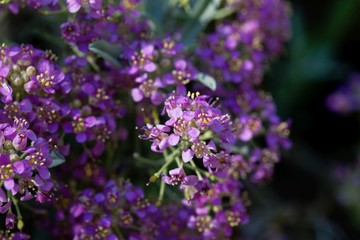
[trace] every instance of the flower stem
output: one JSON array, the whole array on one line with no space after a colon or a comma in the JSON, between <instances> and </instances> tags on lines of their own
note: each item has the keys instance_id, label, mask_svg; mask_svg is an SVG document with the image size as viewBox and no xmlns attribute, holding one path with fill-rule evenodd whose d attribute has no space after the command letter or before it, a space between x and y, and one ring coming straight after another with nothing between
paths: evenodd
<instances>
[{"instance_id":1,"label":"flower stem","mask_svg":"<svg viewBox=\"0 0 360 240\"><path fill-rule=\"evenodd\" d=\"M162 202L164 196L165 188L165 182L163 181L161 181L160 189L159 193L158 202L157 200L157 205L160 206Z\"/></svg>"},{"instance_id":2,"label":"flower stem","mask_svg":"<svg viewBox=\"0 0 360 240\"><path fill-rule=\"evenodd\" d=\"M29 154L25 152L22 154L21 154L19 158L21 159L19 160L22 160Z\"/></svg>"},{"instance_id":3,"label":"flower stem","mask_svg":"<svg viewBox=\"0 0 360 240\"><path fill-rule=\"evenodd\" d=\"M203 179L201 174L199 170L200 170L196 165L193 160L190 160L190 163L193 168L193 169L198 177L200 181L201 180Z\"/></svg>"},{"instance_id":4,"label":"flower stem","mask_svg":"<svg viewBox=\"0 0 360 240\"><path fill-rule=\"evenodd\" d=\"M179 153L179 149L178 149L174 151L169 155L164 151L165 164L154 174L154 176L159 177L162 172L175 160L175 156Z\"/></svg>"},{"instance_id":5,"label":"flower stem","mask_svg":"<svg viewBox=\"0 0 360 240\"><path fill-rule=\"evenodd\" d=\"M112 228L116 234L119 238L121 240L125 240L124 236L122 235L118 227L116 226L112 226Z\"/></svg>"}]
</instances>

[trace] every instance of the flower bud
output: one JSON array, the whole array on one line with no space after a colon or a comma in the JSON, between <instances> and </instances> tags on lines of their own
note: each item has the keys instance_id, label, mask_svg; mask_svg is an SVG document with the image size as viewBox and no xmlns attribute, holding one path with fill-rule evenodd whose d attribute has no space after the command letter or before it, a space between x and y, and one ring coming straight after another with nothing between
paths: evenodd
<instances>
[{"instance_id":1,"label":"flower bud","mask_svg":"<svg viewBox=\"0 0 360 240\"><path fill-rule=\"evenodd\" d=\"M29 77L31 76L34 76L36 74L36 70L34 66L29 66L28 68L27 66L26 73Z\"/></svg>"}]
</instances>

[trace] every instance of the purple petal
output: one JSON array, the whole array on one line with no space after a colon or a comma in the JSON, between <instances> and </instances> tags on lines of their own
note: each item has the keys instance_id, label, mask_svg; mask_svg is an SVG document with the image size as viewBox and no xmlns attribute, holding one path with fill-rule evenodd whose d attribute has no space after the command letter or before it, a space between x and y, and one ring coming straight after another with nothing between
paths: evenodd
<instances>
[{"instance_id":1,"label":"purple petal","mask_svg":"<svg viewBox=\"0 0 360 240\"><path fill-rule=\"evenodd\" d=\"M105 144L101 141L98 141L95 145L93 149L92 150L92 151L95 156L99 156L103 153L105 148Z\"/></svg>"},{"instance_id":2,"label":"purple petal","mask_svg":"<svg viewBox=\"0 0 360 240\"><path fill-rule=\"evenodd\" d=\"M32 106L31 102L27 99L24 99L24 100L20 102L20 111L24 113L28 113L32 111Z\"/></svg>"},{"instance_id":3,"label":"purple petal","mask_svg":"<svg viewBox=\"0 0 360 240\"><path fill-rule=\"evenodd\" d=\"M105 197L103 193L97 193L94 197L94 199L96 203L100 203L104 201L105 199Z\"/></svg>"},{"instance_id":4,"label":"purple petal","mask_svg":"<svg viewBox=\"0 0 360 240\"><path fill-rule=\"evenodd\" d=\"M177 107L173 109L169 109L168 112L167 110L169 117L174 118L180 118L183 114L183 112L181 108L179 107Z\"/></svg>"},{"instance_id":5,"label":"purple petal","mask_svg":"<svg viewBox=\"0 0 360 240\"><path fill-rule=\"evenodd\" d=\"M187 149L183 151L182 152L182 158L185 163L186 163L193 159L194 155L194 153L191 149Z\"/></svg>"},{"instance_id":6,"label":"purple petal","mask_svg":"<svg viewBox=\"0 0 360 240\"><path fill-rule=\"evenodd\" d=\"M23 161L17 161L13 163L14 172L18 174L22 174L25 170L25 166Z\"/></svg>"},{"instance_id":7,"label":"purple petal","mask_svg":"<svg viewBox=\"0 0 360 240\"><path fill-rule=\"evenodd\" d=\"M0 69L0 77L6 78L10 70L10 66L1 66Z\"/></svg>"},{"instance_id":8,"label":"purple petal","mask_svg":"<svg viewBox=\"0 0 360 240\"><path fill-rule=\"evenodd\" d=\"M87 127L91 127L95 126L95 125L97 121L96 117L92 116L88 116L90 117L85 118L85 126Z\"/></svg>"},{"instance_id":9,"label":"purple petal","mask_svg":"<svg viewBox=\"0 0 360 240\"><path fill-rule=\"evenodd\" d=\"M5 96L11 95L12 93L12 89L8 83L6 82L2 82L1 85L0 90L1 94L3 94Z\"/></svg>"},{"instance_id":10,"label":"purple petal","mask_svg":"<svg viewBox=\"0 0 360 240\"><path fill-rule=\"evenodd\" d=\"M211 141L207 144L208 149L211 150L215 151L216 152L217 151L215 143L214 144L213 140L209 140Z\"/></svg>"},{"instance_id":11,"label":"purple petal","mask_svg":"<svg viewBox=\"0 0 360 240\"><path fill-rule=\"evenodd\" d=\"M136 102L140 102L143 98L144 96L142 92L139 88L135 88L131 90L131 94L134 101Z\"/></svg>"},{"instance_id":12,"label":"purple petal","mask_svg":"<svg viewBox=\"0 0 360 240\"><path fill-rule=\"evenodd\" d=\"M185 111L183 114L184 121L185 119L187 122L191 121L194 117L194 112L192 111Z\"/></svg>"},{"instance_id":13,"label":"purple petal","mask_svg":"<svg viewBox=\"0 0 360 240\"><path fill-rule=\"evenodd\" d=\"M42 166L44 167L38 167L38 171L41 178L45 180L49 179L50 177L50 173L48 169L49 168Z\"/></svg>"},{"instance_id":14,"label":"purple petal","mask_svg":"<svg viewBox=\"0 0 360 240\"><path fill-rule=\"evenodd\" d=\"M102 5L102 0L89 0L89 2L90 6L94 9L98 9L97 10L101 9Z\"/></svg>"},{"instance_id":15,"label":"purple petal","mask_svg":"<svg viewBox=\"0 0 360 240\"><path fill-rule=\"evenodd\" d=\"M218 120L214 120L211 125L211 129L216 133L217 133L221 132L224 128Z\"/></svg>"},{"instance_id":16,"label":"purple petal","mask_svg":"<svg viewBox=\"0 0 360 240\"><path fill-rule=\"evenodd\" d=\"M87 137L85 133L83 131L82 133L78 133L76 136L76 138L77 142L82 143L86 141Z\"/></svg>"},{"instance_id":17,"label":"purple petal","mask_svg":"<svg viewBox=\"0 0 360 240\"><path fill-rule=\"evenodd\" d=\"M75 205L70 208L70 211L71 215L75 217L75 218L81 215L84 211L85 210L83 206L79 204Z\"/></svg>"},{"instance_id":18,"label":"purple petal","mask_svg":"<svg viewBox=\"0 0 360 240\"><path fill-rule=\"evenodd\" d=\"M2 206L0 208L0 213L4 213L7 212L10 207L12 203L10 200L9 202L8 202Z\"/></svg>"},{"instance_id":19,"label":"purple petal","mask_svg":"<svg viewBox=\"0 0 360 240\"><path fill-rule=\"evenodd\" d=\"M93 93L94 93L95 89L93 85L89 83L85 83L81 88L83 92L84 92L90 95Z\"/></svg>"},{"instance_id":20,"label":"purple petal","mask_svg":"<svg viewBox=\"0 0 360 240\"><path fill-rule=\"evenodd\" d=\"M30 80L30 81L24 84L24 88L27 93L31 93L37 90L38 86L38 83L36 81L32 80Z\"/></svg>"},{"instance_id":21,"label":"purple petal","mask_svg":"<svg viewBox=\"0 0 360 240\"><path fill-rule=\"evenodd\" d=\"M0 165L6 165L10 163L10 158L8 154L0 154Z\"/></svg>"},{"instance_id":22,"label":"purple petal","mask_svg":"<svg viewBox=\"0 0 360 240\"><path fill-rule=\"evenodd\" d=\"M178 70L185 70L187 65L186 61L184 60L177 60L174 65L176 66L174 67Z\"/></svg>"},{"instance_id":23,"label":"purple petal","mask_svg":"<svg viewBox=\"0 0 360 240\"><path fill-rule=\"evenodd\" d=\"M174 146L177 145L180 139L180 136L175 134L171 134L168 139L168 142L170 146Z\"/></svg>"},{"instance_id":24,"label":"purple petal","mask_svg":"<svg viewBox=\"0 0 360 240\"><path fill-rule=\"evenodd\" d=\"M200 132L197 128L191 127L189 131L187 132L189 136L193 138L197 138L200 134Z\"/></svg>"},{"instance_id":25,"label":"purple petal","mask_svg":"<svg viewBox=\"0 0 360 240\"><path fill-rule=\"evenodd\" d=\"M239 137L242 141L246 142L252 139L253 135L252 131L248 128L245 128L242 132Z\"/></svg>"},{"instance_id":26,"label":"purple petal","mask_svg":"<svg viewBox=\"0 0 360 240\"><path fill-rule=\"evenodd\" d=\"M50 74L51 70L51 67L49 61L42 59L39 62L38 67L38 71L41 73L45 73Z\"/></svg>"},{"instance_id":27,"label":"purple petal","mask_svg":"<svg viewBox=\"0 0 360 240\"><path fill-rule=\"evenodd\" d=\"M50 87L46 87L45 86L44 91L49 94L54 94L55 92L56 91L52 88Z\"/></svg>"},{"instance_id":28,"label":"purple petal","mask_svg":"<svg viewBox=\"0 0 360 240\"><path fill-rule=\"evenodd\" d=\"M159 104L163 103L164 99L163 95L161 93L157 92L153 92L151 95L151 99L152 103L156 105L161 105Z\"/></svg>"},{"instance_id":29,"label":"purple petal","mask_svg":"<svg viewBox=\"0 0 360 240\"><path fill-rule=\"evenodd\" d=\"M161 140L159 144L160 145L158 145L160 150L164 150L168 145L168 142L166 138L165 138Z\"/></svg>"},{"instance_id":30,"label":"purple petal","mask_svg":"<svg viewBox=\"0 0 360 240\"><path fill-rule=\"evenodd\" d=\"M2 188L0 186L0 202L6 202L7 200L6 196Z\"/></svg>"},{"instance_id":31,"label":"purple petal","mask_svg":"<svg viewBox=\"0 0 360 240\"><path fill-rule=\"evenodd\" d=\"M8 179L4 181L4 185L5 189L9 190L9 191L13 189L15 185L15 183L13 179Z\"/></svg>"},{"instance_id":32,"label":"purple petal","mask_svg":"<svg viewBox=\"0 0 360 240\"><path fill-rule=\"evenodd\" d=\"M162 180L167 184L171 184L171 178L168 176L164 174L162 174Z\"/></svg>"},{"instance_id":33,"label":"purple petal","mask_svg":"<svg viewBox=\"0 0 360 240\"><path fill-rule=\"evenodd\" d=\"M254 64L249 60L244 60L243 65L242 65L245 70L249 71L253 70L254 66Z\"/></svg>"},{"instance_id":34,"label":"purple petal","mask_svg":"<svg viewBox=\"0 0 360 240\"><path fill-rule=\"evenodd\" d=\"M146 56L150 56L154 51L154 46L152 45L149 45L145 46L142 50L142 51Z\"/></svg>"},{"instance_id":35,"label":"purple petal","mask_svg":"<svg viewBox=\"0 0 360 240\"><path fill-rule=\"evenodd\" d=\"M155 71L157 67L155 63L151 62L149 62L144 65L144 70L148 72L153 72Z\"/></svg>"},{"instance_id":36,"label":"purple petal","mask_svg":"<svg viewBox=\"0 0 360 240\"><path fill-rule=\"evenodd\" d=\"M53 74L55 79L54 78L54 82L55 84L59 83L63 81L65 77L64 73L60 70L55 70Z\"/></svg>"},{"instance_id":37,"label":"purple petal","mask_svg":"<svg viewBox=\"0 0 360 240\"><path fill-rule=\"evenodd\" d=\"M188 176L186 177L184 183L182 184L186 185L191 186L197 185L196 184L198 181L198 177L193 175L192 176Z\"/></svg>"},{"instance_id":38,"label":"purple petal","mask_svg":"<svg viewBox=\"0 0 360 240\"><path fill-rule=\"evenodd\" d=\"M183 168L176 168L169 171L170 176L178 176L183 177L185 176L185 172L184 172Z\"/></svg>"},{"instance_id":39,"label":"purple petal","mask_svg":"<svg viewBox=\"0 0 360 240\"><path fill-rule=\"evenodd\" d=\"M76 13L81 7L81 0L66 0L67 3L67 7L70 13Z\"/></svg>"},{"instance_id":40,"label":"purple petal","mask_svg":"<svg viewBox=\"0 0 360 240\"><path fill-rule=\"evenodd\" d=\"M26 135L30 140L35 141L37 138L35 134L32 130L26 130Z\"/></svg>"}]
</instances>

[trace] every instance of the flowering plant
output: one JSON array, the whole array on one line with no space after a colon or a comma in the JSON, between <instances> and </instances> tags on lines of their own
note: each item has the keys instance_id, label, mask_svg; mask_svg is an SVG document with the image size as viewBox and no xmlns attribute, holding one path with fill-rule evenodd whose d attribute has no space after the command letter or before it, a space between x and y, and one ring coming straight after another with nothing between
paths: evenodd
<instances>
[{"instance_id":1,"label":"flowering plant","mask_svg":"<svg viewBox=\"0 0 360 240\"><path fill-rule=\"evenodd\" d=\"M270 61L280 55L290 34L289 5L281 0L258 1L252 0L219 1L149 1L130 0L114 1L88 0L15 1L0 1L1 13L22 15L24 9L32 9L34 15L62 15L56 21L62 44L62 58L29 43L2 45L0 49L0 91L1 95L0 128L0 211L5 219L6 230L1 233L2 239L29 239L28 219L22 214L25 209L31 209L34 215L52 208L53 221L48 221L51 236L55 238L76 239L205 239L229 238L237 234L237 226L249 222L247 208L250 203L246 189L271 178L274 166L280 159L281 150L289 148L289 121L282 121L276 112L276 107L270 95L261 89L263 76Z\"/></svg>"}]
</instances>

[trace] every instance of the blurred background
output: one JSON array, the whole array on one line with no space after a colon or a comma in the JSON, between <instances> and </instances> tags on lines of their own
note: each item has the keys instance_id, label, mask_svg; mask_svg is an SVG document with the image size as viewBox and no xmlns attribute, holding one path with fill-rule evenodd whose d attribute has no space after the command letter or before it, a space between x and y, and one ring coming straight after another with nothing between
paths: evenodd
<instances>
[{"instance_id":1,"label":"blurred background","mask_svg":"<svg viewBox=\"0 0 360 240\"><path fill-rule=\"evenodd\" d=\"M283 57L272 64L265 80L266 89L272 93L281 117L292 119L292 134L293 148L284 154L282 161L276 166L273 179L269 185L260 187L250 194L253 201L253 214L251 223L243 229L247 239L360 239L360 178L359 111L352 111L345 113L338 113L331 111L326 99L340 88L344 88L352 74L360 70L360 33L359 29L360 19L358 12L360 8L360 0L334 0L330 1L318 0L295 0L291 2L293 10L293 36ZM360 98L360 92L353 89L351 98Z\"/></svg>"},{"instance_id":2,"label":"blurred background","mask_svg":"<svg viewBox=\"0 0 360 240\"><path fill-rule=\"evenodd\" d=\"M328 97L346 84L350 76L360 70L360 0L292 0L292 37L283 56L272 63L266 75L265 89L272 93L282 119L291 119L292 125L291 138L293 142L293 148L283 154L283 159L276 167L272 181L262 186L250 188L249 194L252 204L250 208L251 220L249 224L242 227L243 239L314 239L318 240L337 239L360 239L360 111L353 111L342 113L331 111L327 102ZM43 49L52 49L60 58L64 42L59 41L59 29L53 26L52 21L62 16L37 16L35 20L33 13L23 14L20 22L17 15L0 18L0 33L7 31L17 43L30 42ZM6 40L1 33L0 41ZM45 22L40 18L46 18Z\"/></svg>"}]
</instances>

